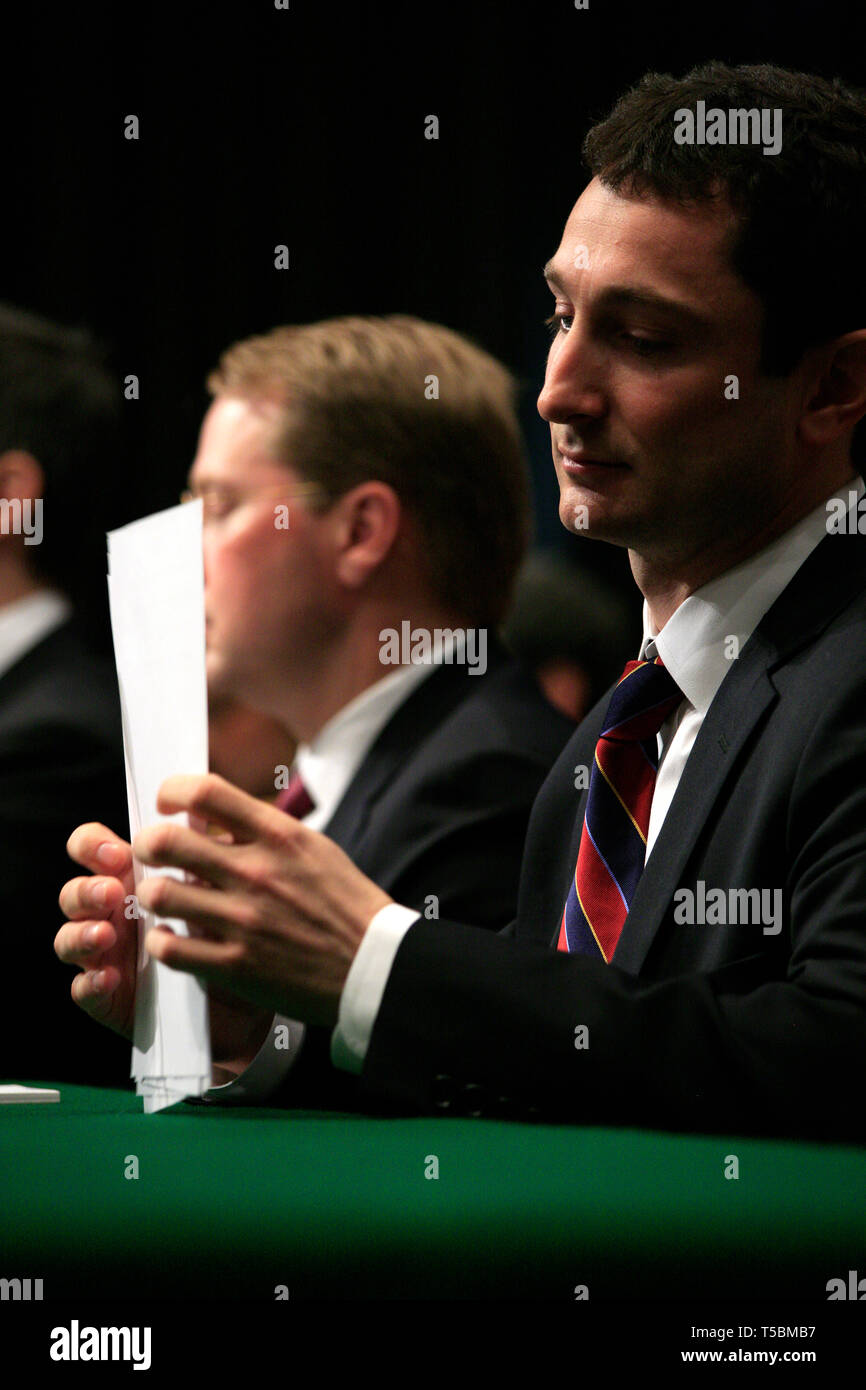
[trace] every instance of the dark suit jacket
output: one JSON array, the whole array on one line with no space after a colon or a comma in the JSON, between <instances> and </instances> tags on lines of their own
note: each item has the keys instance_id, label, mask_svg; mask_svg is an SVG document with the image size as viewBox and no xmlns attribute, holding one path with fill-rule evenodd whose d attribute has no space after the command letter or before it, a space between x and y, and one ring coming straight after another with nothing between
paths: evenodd
<instances>
[{"instance_id":1,"label":"dark suit jacket","mask_svg":"<svg viewBox=\"0 0 866 1390\"><path fill-rule=\"evenodd\" d=\"M458 918L476 928L502 929L513 917L516 906L522 851L532 804L543 781L575 727L545 700L532 677L497 644L490 644L486 674L472 676L466 667L444 665L423 682L396 711L368 752L325 831L365 873L402 904L419 909L435 931L439 918ZM329 1066L330 1030L310 1029L300 1059L281 1094L294 1104L351 1105L356 1082Z\"/></svg>"},{"instance_id":2,"label":"dark suit jacket","mask_svg":"<svg viewBox=\"0 0 866 1390\"><path fill-rule=\"evenodd\" d=\"M71 831L82 821L98 818L121 834L127 831L127 808L117 687L112 664L90 650L72 620L48 634L0 677L0 922L6 943L7 996L1 1012L0 1075L15 1081L26 1077L112 1084L129 1082L130 1044L94 1024L73 1003L69 993L74 972L56 959L52 944L63 919L57 900L61 886L76 871L64 848Z\"/></svg>"},{"instance_id":3,"label":"dark suit jacket","mask_svg":"<svg viewBox=\"0 0 866 1390\"><path fill-rule=\"evenodd\" d=\"M516 923L504 937L471 932L455 922L416 922L399 947L362 1072L366 1104L436 1112L527 1115L592 1123L866 1139L866 678L866 538L829 535L802 566L734 662L709 710L639 885L612 963L551 951L574 865L586 794L574 791L574 767L590 763L608 699L601 702L576 731L541 791L530 822ZM700 880L709 888L782 890L783 922L779 935L765 934L763 925L680 925L675 918L677 888L697 889Z\"/></svg>"},{"instance_id":4,"label":"dark suit jacket","mask_svg":"<svg viewBox=\"0 0 866 1390\"><path fill-rule=\"evenodd\" d=\"M442 666L418 686L394 714L371 747L324 832L349 854L358 867L401 903L479 926L500 929L512 920L516 907L522 852L531 808L541 785L575 727L545 700L531 676L496 644L490 649L486 674L473 676L463 666Z\"/></svg>"}]
</instances>

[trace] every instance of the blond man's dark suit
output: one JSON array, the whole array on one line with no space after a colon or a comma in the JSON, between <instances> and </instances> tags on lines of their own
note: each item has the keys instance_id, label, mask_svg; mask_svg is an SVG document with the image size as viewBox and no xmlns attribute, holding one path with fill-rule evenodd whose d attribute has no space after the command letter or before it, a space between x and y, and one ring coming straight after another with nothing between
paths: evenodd
<instances>
[{"instance_id":1,"label":"blond man's dark suit","mask_svg":"<svg viewBox=\"0 0 866 1390\"><path fill-rule=\"evenodd\" d=\"M358 867L400 902L420 910L435 931L440 918L460 917L475 935L495 934L512 919L516 906L522 851L531 810L538 790L573 730L573 724L548 703L529 674L494 640L489 642L487 672L474 676L466 666L441 666L400 705L368 751L324 831L348 853ZM358 1104L356 1079L330 1065L330 1029L308 1028L299 1059L273 1098L286 1104L352 1108Z\"/></svg>"}]
</instances>

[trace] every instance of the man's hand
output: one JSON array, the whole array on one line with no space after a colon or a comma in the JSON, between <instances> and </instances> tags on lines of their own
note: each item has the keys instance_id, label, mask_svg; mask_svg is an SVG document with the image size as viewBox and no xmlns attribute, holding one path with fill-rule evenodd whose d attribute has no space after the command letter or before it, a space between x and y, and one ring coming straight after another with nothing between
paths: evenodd
<instances>
[{"instance_id":1,"label":"man's hand","mask_svg":"<svg viewBox=\"0 0 866 1390\"><path fill-rule=\"evenodd\" d=\"M184 920L195 935L185 938L163 929L150 930L144 943L149 953L171 968L187 971L256 1004L309 1023L333 1025L337 1019L341 991L367 925L378 910L393 900L359 871L337 845L274 807L269 807L211 773L206 776L169 778L160 789L157 808L165 815L183 811L229 832L219 840L173 822L142 829L134 841L135 854L143 864L180 867L196 878L196 883L151 876L138 885L141 905L160 916Z\"/></svg>"},{"instance_id":2,"label":"man's hand","mask_svg":"<svg viewBox=\"0 0 866 1390\"><path fill-rule=\"evenodd\" d=\"M91 870L95 877L75 877L64 885L59 897L60 907L69 920L57 933L54 944L56 955L65 963L80 966L81 973L75 976L70 987L73 1000L88 1014L132 1042L138 941L137 917L126 918L126 900L134 891L132 855L130 845L99 823L89 823L78 827L67 842L67 852L74 861Z\"/></svg>"},{"instance_id":3,"label":"man's hand","mask_svg":"<svg viewBox=\"0 0 866 1390\"><path fill-rule=\"evenodd\" d=\"M138 919L134 912L127 916L128 901L134 893L132 846L100 823L89 823L76 828L66 846L71 858L97 876L77 877L65 884L60 894L60 907L70 920L57 932L54 950L62 962L81 967L71 984L72 999L90 1016L132 1042L138 951ZM214 1082L222 1082L241 1071L255 1055L270 1026L272 1014L231 993L214 988L209 990L211 1046L215 1065Z\"/></svg>"}]
</instances>

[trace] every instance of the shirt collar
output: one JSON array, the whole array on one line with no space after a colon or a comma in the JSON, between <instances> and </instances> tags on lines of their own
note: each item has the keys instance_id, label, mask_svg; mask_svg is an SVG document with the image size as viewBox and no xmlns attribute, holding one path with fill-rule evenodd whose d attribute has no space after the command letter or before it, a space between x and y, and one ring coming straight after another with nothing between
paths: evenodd
<instances>
[{"instance_id":1,"label":"shirt collar","mask_svg":"<svg viewBox=\"0 0 866 1390\"><path fill-rule=\"evenodd\" d=\"M693 593L679 606L659 633L653 632L646 600L643 609L642 659L659 655L686 699L697 710L705 714L735 659L767 612L814 549L826 535L830 497L769 546ZM864 492L863 478L854 478L831 496L842 501L848 509L855 509Z\"/></svg>"},{"instance_id":2,"label":"shirt collar","mask_svg":"<svg viewBox=\"0 0 866 1390\"><path fill-rule=\"evenodd\" d=\"M54 629L62 624L72 613L71 604L65 596L54 590L42 589L6 605L0 608L0 674L4 673Z\"/></svg>"},{"instance_id":3,"label":"shirt collar","mask_svg":"<svg viewBox=\"0 0 866 1390\"><path fill-rule=\"evenodd\" d=\"M317 822L323 825L331 818L367 752L396 709L407 699L413 690L432 674L431 666L410 666L393 672L362 692L332 718L309 744L299 744L296 752L295 767L314 802Z\"/></svg>"}]
</instances>

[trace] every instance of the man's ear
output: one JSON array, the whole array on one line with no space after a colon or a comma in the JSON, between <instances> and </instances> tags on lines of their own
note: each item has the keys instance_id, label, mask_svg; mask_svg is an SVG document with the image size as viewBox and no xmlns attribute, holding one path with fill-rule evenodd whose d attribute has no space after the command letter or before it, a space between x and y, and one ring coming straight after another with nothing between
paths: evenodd
<instances>
[{"instance_id":1,"label":"man's ear","mask_svg":"<svg viewBox=\"0 0 866 1390\"><path fill-rule=\"evenodd\" d=\"M334 507L333 519L336 527L337 556L335 569L338 579L350 589L360 588L385 561L392 550L399 533L403 516L402 505L394 489L387 484L372 480L360 484L339 498Z\"/></svg>"},{"instance_id":2,"label":"man's ear","mask_svg":"<svg viewBox=\"0 0 866 1390\"><path fill-rule=\"evenodd\" d=\"M866 329L846 334L818 351L815 358L817 370L808 379L809 389L799 423L800 436L807 444L826 445L849 433L866 413Z\"/></svg>"},{"instance_id":3,"label":"man's ear","mask_svg":"<svg viewBox=\"0 0 866 1390\"><path fill-rule=\"evenodd\" d=\"M29 498L34 500L44 495L45 479L43 469L36 459L27 451L14 449L0 453L0 497L11 499L16 497L22 500Z\"/></svg>"}]
</instances>

